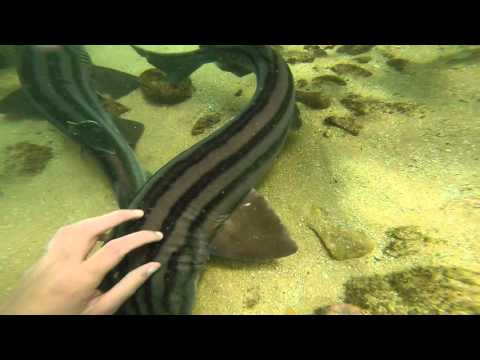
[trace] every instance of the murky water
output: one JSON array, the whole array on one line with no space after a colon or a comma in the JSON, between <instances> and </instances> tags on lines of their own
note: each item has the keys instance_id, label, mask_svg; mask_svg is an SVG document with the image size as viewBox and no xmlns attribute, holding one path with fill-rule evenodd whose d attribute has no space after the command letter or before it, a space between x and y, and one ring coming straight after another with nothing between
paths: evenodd
<instances>
[{"instance_id":1,"label":"murky water","mask_svg":"<svg viewBox=\"0 0 480 360\"><path fill-rule=\"evenodd\" d=\"M212 258L199 284L194 314L311 314L330 305L349 303L373 313L476 313L480 307L480 281L476 272L480 271L480 98L480 46L377 46L370 48L321 45L306 47L299 45L277 47L289 64L296 81L298 105L303 125L299 130L291 133L285 147L272 170L258 189L279 216L300 249L295 255L262 264L248 264ZM60 226L110 211L118 207L112 187L104 170L94 157L55 128L40 115L28 113L20 103L3 107L0 101L0 298L7 296L25 271L40 257L49 238ZM191 75L193 95L174 105L160 105L147 100L139 88L115 100L128 109L124 118L145 124L145 131L136 148L136 155L143 168L154 173L178 154L214 132L248 105L255 90L255 77L250 75L240 78L209 63ZM86 46L95 65L138 76L153 67L128 46ZM10 47L3 44L0 48L0 99L5 99L20 87ZM144 48L161 52L190 51L196 47L151 45ZM214 115L218 118L197 135L191 134L199 119Z\"/></svg>"}]
</instances>

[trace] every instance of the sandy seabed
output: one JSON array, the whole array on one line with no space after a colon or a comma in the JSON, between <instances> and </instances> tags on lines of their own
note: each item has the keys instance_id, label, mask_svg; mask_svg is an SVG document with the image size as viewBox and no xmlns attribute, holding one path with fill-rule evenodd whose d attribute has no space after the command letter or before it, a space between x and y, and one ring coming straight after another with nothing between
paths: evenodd
<instances>
[{"instance_id":1,"label":"sandy seabed","mask_svg":"<svg viewBox=\"0 0 480 360\"><path fill-rule=\"evenodd\" d=\"M422 114L389 113L374 111L366 115L359 136L351 136L343 130L326 126L323 119L333 115L343 116L348 113L335 96L329 110L314 110L299 104L304 126L292 135L273 169L259 189L279 215L300 248L296 255L267 264L253 265L214 260L209 265L199 284L195 314L311 314L317 307L342 302L344 283L353 276L383 274L417 265L448 265L480 270L480 100L478 93L480 78L480 63L445 67L435 66L436 59L459 50L457 46L378 46L369 53L373 61L360 65L374 74L368 78L350 78L344 92L385 102L399 102L420 105ZM108 179L95 159L45 121L35 119L7 120L0 118L0 298L7 295L26 269L38 259L50 237L60 226L110 211L117 207ZM153 172L200 139L191 135L192 126L200 116L216 111L232 117L247 105L255 88L255 78L250 76L240 79L207 64L192 76L196 91L191 99L177 106L161 107L146 103L139 89L118 101L132 109L125 117L145 124L146 131L138 146L137 154L144 167ZM365 232L376 244L376 250L365 258L343 261L334 261L307 225L316 222ZM23 141L52 147L55 155L43 172L33 177L17 177L3 170L7 147ZM434 251L397 259L386 256L382 251L388 241L386 231L397 226L417 226L424 232L446 241ZM87 46L95 63L137 75L151 67L127 46ZM351 56L336 54L334 50L328 57L316 59L314 63L291 65L295 78L310 80L317 76L333 73L328 68L337 63L354 63ZM384 51L417 64L411 72L400 73L385 64ZM15 71L0 69L0 98L19 87ZM164 51L185 51L192 46L155 46L147 47ZM302 46L287 46L288 50L302 49ZM241 97L233 96L240 89L244 90Z\"/></svg>"}]
</instances>

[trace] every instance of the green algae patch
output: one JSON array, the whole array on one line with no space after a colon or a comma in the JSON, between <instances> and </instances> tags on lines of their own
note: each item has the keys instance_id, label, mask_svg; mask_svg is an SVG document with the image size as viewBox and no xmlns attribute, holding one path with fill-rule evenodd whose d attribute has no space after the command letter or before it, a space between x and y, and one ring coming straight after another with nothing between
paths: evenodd
<instances>
[{"instance_id":1,"label":"green algae patch","mask_svg":"<svg viewBox=\"0 0 480 360\"><path fill-rule=\"evenodd\" d=\"M345 302L355 305L367 310L372 314L427 315L437 315L452 314L459 315L480 314L480 273L457 267L423 267L419 266L411 269L382 276L378 275L367 277L356 277L349 280L345 285Z\"/></svg>"}]
</instances>

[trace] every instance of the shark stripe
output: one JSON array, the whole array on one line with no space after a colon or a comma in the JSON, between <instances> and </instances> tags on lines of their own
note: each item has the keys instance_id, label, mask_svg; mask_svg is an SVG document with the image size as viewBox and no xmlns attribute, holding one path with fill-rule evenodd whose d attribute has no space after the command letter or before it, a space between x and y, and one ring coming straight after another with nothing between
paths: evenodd
<instances>
[{"instance_id":1,"label":"shark stripe","mask_svg":"<svg viewBox=\"0 0 480 360\"><path fill-rule=\"evenodd\" d=\"M208 244L219 228L245 196L257 185L271 166L282 147L295 116L293 78L288 66L281 57L269 48L249 46L235 51L250 61L257 78L257 91L249 107L223 128L171 161L151 179L133 202L132 206L142 208L147 212L145 218L125 227L125 231L145 229L162 231L165 239L159 244L142 248L128 255L120 267L120 273L126 274L127 270L154 259L164 265L124 306L123 313L190 313L197 279L209 256Z\"/></svg>"},{"instance_id":2,"label":"shark stripe","mask_svg":"<svg viewBox=\"0 0 480 360\"><path fill-rule=\"evenodd\" d=\"M146 182L145 175L137 161L134 153L107 112L103 108L92 86L91 79L91 63L88 55L81 46L71 45L39 46L33 45L19 46L19 64L17 69L24 91L34 106L52 123L63 132L80 143L90 148L109 170L111 176L118 187L116 191L121 207L127 207L136 193Z\"/></svg>"}]
</instances>

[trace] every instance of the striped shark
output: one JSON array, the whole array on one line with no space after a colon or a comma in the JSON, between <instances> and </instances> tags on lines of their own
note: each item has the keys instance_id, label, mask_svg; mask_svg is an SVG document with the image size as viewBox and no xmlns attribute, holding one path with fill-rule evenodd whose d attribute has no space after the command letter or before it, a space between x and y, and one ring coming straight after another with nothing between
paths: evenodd
<instances>
[{"instance_id":1,"label":"striped shark","mask_svg":"<svg viewBox=\"0 0 480 360\"><path fill-rule=\"evenodd\" d=\"M242 76L252 73L256 75L257 87L254 96L247 108L220 129L173 159L151 177L128 207L142 209L146 212L144 218L119 227L114 231L112 239L127 233L143 230L161 231L165 236L160 244L146 246L129 253L111 274L109 282L111 286L133 269L149 261L155 260L164 265L120 309L119 314L191 314L194 304L197 284L210 256L222 256L226 258L240 260L269 260L293 254L298 250L278 217L268 205L265 199L254 190L263 179L282 149L290 130L294 127L297 118L293 77L288 66L282 57L269 46L244 46L225 45L221 46L201 46L199 50L182 54L159 54L134 46L135 51L166 73L172 82L178 82L206 63L216 62L220 69Z\"/></svg>"},{"instance_id":2,"label":"striped shark","mask_svg":"<svg viewBox=\"0 0 480 360\"><path fill-rule=\"evenodd\" d=\"M105 166L112 180L118 199L120 207L124 208L128 206L136 194L146 182L146 177L137 160L133 150L129 145L110 115L104 109L92 84L92 61L83 46L75 45L24 45L17 47L18 57L17 70L22 86L22 90L33 106L61 131L69 137L90 149Z\"/></svg>"}]
</instances>

